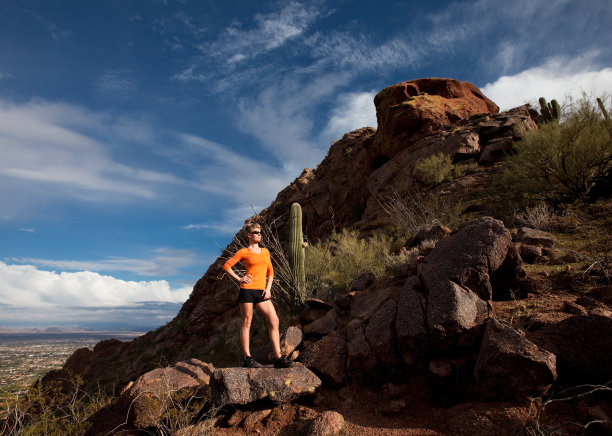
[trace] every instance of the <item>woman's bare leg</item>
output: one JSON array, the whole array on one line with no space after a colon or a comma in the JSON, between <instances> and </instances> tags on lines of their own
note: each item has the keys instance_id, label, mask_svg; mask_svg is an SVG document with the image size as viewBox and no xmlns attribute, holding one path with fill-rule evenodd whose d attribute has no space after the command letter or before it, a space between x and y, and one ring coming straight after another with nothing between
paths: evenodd
<instances>
[{"instance_id":1,"label":"woman's bare leg","mask_svg":"<svg viewBox=\"0 0 612 436\"><path fill-rule=\"evenodd\" d=\"M253 303L239 303L242 320L242 325L240 333L240 341L244 357L250 356L250 330L253 314Z\"/></svg>"},{"instance_id":2,"label":"woman's bare leg","mask_svg":"<svg viewBox=\"0 0 612 436\"><path fill-rule=\"evenodd\" d=\"M273 304L271 300L267 300L257 304L258 308L264 316L268 324L269 337L273 347L275 357L277 358L281 357L280 343L279 326L279 320L277 315Z\"/></svg>"}]
</instances>

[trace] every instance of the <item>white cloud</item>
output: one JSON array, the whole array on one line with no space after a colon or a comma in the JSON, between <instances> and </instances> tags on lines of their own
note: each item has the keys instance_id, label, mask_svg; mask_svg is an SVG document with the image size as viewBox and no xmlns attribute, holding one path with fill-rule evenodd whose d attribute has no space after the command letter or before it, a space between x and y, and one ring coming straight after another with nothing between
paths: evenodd
<instances>
[{"instance_id":1,"label":"white cloud","mask_svg":"<svg viewBox=\"0 0 612 436\"><path fill-rule=\"evenodd\" d=\"M338 103L331 113L329 121L321 136L328 140L339 139L346 133L362 127L377 127L376 111L373 101L376 92L372 91L371 92L351 93L342 95L338 97Z\"/></svg>"},{"instance_id":2,"label":"white cloud","mask_svg":"<svg viewBox=\"0 0 612 436\"><path fill-rule=\"evenodd\" d=\"M0 281L3 285L0 289L0 302L5 305L24 307L82 306L87 307L102 306L102 307L127 305L141 301L150 301L185 302L193 288L187 287L172 289L167 281L163 280L155 281L126 281L89 271L73 272L67 272L43 271L31 265L9 265L0 261Z\"/></svg>"},{"instance_id":3,"label":"white cloud","mask_svg":"<svg viewBox=\"0 0 612 436\"><path fill-rule=\"evenodd\" d=\"M485 95L499 105L501 110L509 109L537 99L542 95L549 100L555 98L560 101L566 96L578 97L584 92L598 96L609 92L612 88L612 68L601 68L593 64L594 54L590 53L578 58L573 59L558 57L550 58L541 66L530 68L511 76L503 76L481 88Z\"/></svg>"}]
</instances>

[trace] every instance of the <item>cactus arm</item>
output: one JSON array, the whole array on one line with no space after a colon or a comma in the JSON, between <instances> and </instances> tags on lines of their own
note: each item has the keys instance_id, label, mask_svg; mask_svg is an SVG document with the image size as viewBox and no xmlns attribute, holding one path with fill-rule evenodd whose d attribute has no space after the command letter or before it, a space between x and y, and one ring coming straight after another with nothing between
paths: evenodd
<instances>
[{"instance_id":1,"label":"cactus arm","mask_svg":"<svg viewBox=\"0 0 612 436\"><path fill-rule=\"evenodd\" d=\"M599 108L601 111L604 117L607 121L610 121L610 117L607 111L601 98L597 98L597 101Z\"/></svg>"}]
</instances>

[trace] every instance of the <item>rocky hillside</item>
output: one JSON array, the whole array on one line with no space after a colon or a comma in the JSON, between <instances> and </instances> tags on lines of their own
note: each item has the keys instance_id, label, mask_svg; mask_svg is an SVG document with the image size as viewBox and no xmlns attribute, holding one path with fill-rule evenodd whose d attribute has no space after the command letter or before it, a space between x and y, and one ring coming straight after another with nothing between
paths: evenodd
<instances>
[{"instance_id":1,"label":"rocky hillside","mask_svg":"<svg viewBox=\"0 0 612 436\"><path fill-rule=\"evenodd\" d=\"M477 193L487 186L493 169L525 131L536 128L535 115L527 106L503 112L470 83L435 78L407 81L382 90L375 98L379 130L367 127L348 133L331 147L326 157L316 169L305 169L257 218L268 223L275 222L279 235L284 233L290 205L296 201L302 205L304 231L313 242L349 226L367 236L390 226L380 200L433 189L457 199L475 218L453 231L440 227L405 243L404 250L417 250L420 240L437 240L436 246L422 251L401 271L379 280L370 275L357 277L350 292L329 301L311 301L285 339L284 346L301 364L296 379L303 376L305 393L318 391L315 401L320 410L344 409L337 404L357 401L349 393L366 392L374 386L386 385L379 411L387 417L409 413L406 406L425 396L428 404L447 407L476 399L505 400L522 404L547 392L553 386L570 386L578 382L603 383L612 377L610 353L612 325L608 287L600 299L591 301L600 311L590 314L583 306L557 311L563 315L546 319L528 335L515 329L503 302L538 294L540 283L526 272L522 256L532 261L555 255L555 242L549 235L525 227L519 232L484 214L486 207ZM172 322L131 342L103 341L92 350L82 348L69 358L62 370L46 375L45 382L79 373L89 386L114 386L117 392L147 372L160 367L189 366L193 377L185 386L209 385L213 396L225 398L218 404L249 404L270 395L270 390L284 396L283 380L265 391L257 391L262 382L252 379L230 383L227 378L240 379L242 372L230 375L213 367L230 367L239 363L237 287L220 269L223 262L237 247L232 243L195 285L190 297ZM471 164L467 173L434 189L423 185L414 174L418 162L441 151L456 163ZM118 402L94 421L113 422L107 416L124 414ZM139 397L142 387L123 389L122 399ZM259 328L253 343L265 343L265 329ZM228 393L239 384L247 392ZM599 417L610 413L609 400ZM301 394L289 398L276 404L290 403ZM266 415L250 426L260 426ZM584 412L588 421L596 412ZM154 425L145 419L142 429ZM233 396L250 400L228 401ZM130 423L137 427L137 416Z\"/></svg>"}]
</instances>

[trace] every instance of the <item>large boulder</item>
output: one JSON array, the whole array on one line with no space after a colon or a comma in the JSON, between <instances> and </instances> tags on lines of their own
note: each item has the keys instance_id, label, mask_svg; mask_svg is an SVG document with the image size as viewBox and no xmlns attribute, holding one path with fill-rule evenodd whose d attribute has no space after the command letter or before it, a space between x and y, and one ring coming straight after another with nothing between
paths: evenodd
<instances>
[{"instance_id":1,"label":"large boulder","mask_svg":"<svg viewBox=\"0 0 612 436\"><path fill-rule=\"evenodd\" d=\"M426 304L425 297L416 289L420 284L416 276L411 276L406 281L398 300L397 307L397 314L395 322L395 332L397 340L398 349L403 360L407 363L412 364L419 358L426 355L429 350L429 344L428 331L426 321Z\"/></svg>"},{"instance_id":2,"label":"large boulder","mask_svg":"<svg viewBox=\"0 0 612 436\"><path fill-rule=\"evenodd\" d=\"M455 235L441 240L433 250L418 267L419 278L424 288L427 301L427 324L432 347L439 349L444 349L457 344L459 337L479 326L489 316L491 301L496 293L504 295L520 286L520 277L525 274L520 267L521 263L517 250L513 244L510 233L504 226L502 222L489 217L484 217L465 224Z\"/></svg>"},{"instance_id":3,"label":"large boulder","mask_svg":"<svg viewBox=\"0 0 612 436\"><path fill-rule=\"evenodd\" d=\"M517 289L524 273L521 268L521 261L517 249L513 244L510 232L506 229L501 221L488 217L483 217L464 224L453 237L442 239L419 267L419 275L424 285L430 292L442 283L447 281L451 281L474 292L483 300L490 301L498 296L494 294L494 284L496 293L506 294L510 288Z\"/></svg>"},{"instance_id":4,"label":"large boulder","mask_svg":"<svg viewBox=\"0 0 612 436\"><path fill-rule=\"evenodd\" d=\"M544 337L544 343L557 357L557 364L560 380L567 384L578 383L605 383L612 379L612 360L609 355L612 348L612 319L606 316L594 315L586 315L572 316L553 325L547 326L542 333Z\"/></svg>"},{"instance_id":5,"label":"large boulder","mask_svg":"<svg viewBox=\"0 0 612 436\"><path fill-rule=\"evenodd\" d=\"M523 401L530 397L538 397L545 393L550 387L557 377L555 355L542 349L526 339L513 329L492 318L488 321L474 372L476 379L480 385L495 394L508 397L513 397L519 401Z\"/></svg>"},{"instance_id":6,"label":"large boulder","mask_svg":"<svg viewBox=\"0 0 612 436\"><path fill-rule=\"evenodd\" d=\"M344 339L337 334L333 333L328 335L308 346L300 355L299 361L316 373L328 384L332 386L340 386L345 382L346 372L346 361L347 345Z\"/></svg>"},{"instance_id":7,"label":"large boulder","mask_svg":"<svg viewBox=\"0 0 612 436\"><path fill-rule=\"evenodd\" d=\"M211 389L211 403L215 406L246 404L265 398L276 404L288 403L298 398L314 394L321 384L321 380L311 371L298 362L291 368L278 369L267 367L253 369L239 368L224 368L216 369L211 379L210 385Z\"/></svg>"}]
</instances>

